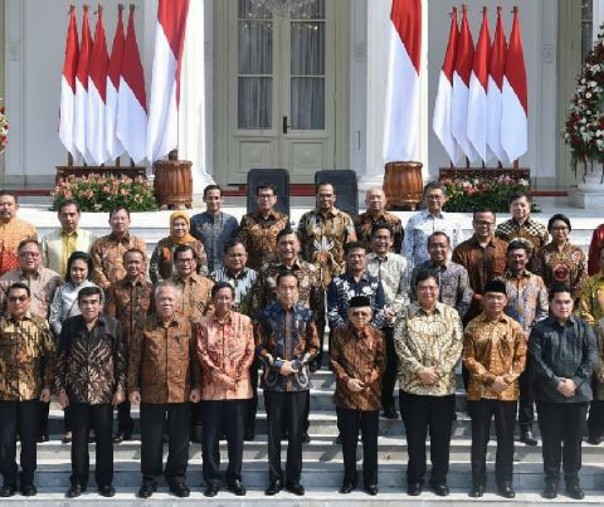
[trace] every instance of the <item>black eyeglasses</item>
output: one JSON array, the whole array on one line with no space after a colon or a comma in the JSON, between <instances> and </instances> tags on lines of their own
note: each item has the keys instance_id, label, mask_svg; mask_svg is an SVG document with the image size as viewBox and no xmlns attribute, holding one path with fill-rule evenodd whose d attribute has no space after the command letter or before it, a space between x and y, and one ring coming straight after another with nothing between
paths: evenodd
<instances>
[{"instance_id":1,"label":"black eyeglasses","mask_svg":"<svg viewBox=\"0 0 604 507\"><path fill-rule=\"evenodd\" d=\"M24 302L29 298L26 296L9 296L8 298L10 302Z\"/></svg>"}]
</instances>

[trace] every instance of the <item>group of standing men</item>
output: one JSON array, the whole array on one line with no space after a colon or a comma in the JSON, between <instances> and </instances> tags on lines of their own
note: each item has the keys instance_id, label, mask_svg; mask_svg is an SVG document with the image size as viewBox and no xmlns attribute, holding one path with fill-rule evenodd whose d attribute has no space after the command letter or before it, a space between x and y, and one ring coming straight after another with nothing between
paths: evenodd
<instances>
[{"instance_id":1,"label":"group of standing men","mask_svg":"<svg viewBox=\"0 0 604 507\"><path fill-rule=\"evenodd\" d=\"M339 492L348 493L357 487L356 454L358 435L362 432L364 489L372 496L378 493L377 445L380 408L386 418L398 418L393 392L398 377L400 410L408 438L408 494L421 495L426 471L426 435L430 433L432 468L430 484L436 495L448 496L447 476L452 425L455 417L456 365L463 356L472 426L472 497L481 497L486 487L486 454L491 418L495 417L498 444L496 477L499 494L513 498L514 430L518 399L522 442L532 446L533 402L536 397L542 437L547 499L557 495L563 441L566 492L575 499L584 497L579 485L582 427L592 395L591 381L599 350L591 327L571 312L579 291L562 283L556 269L549 285L526 267L539 265L537 253L546 246L548 230L530 217L530 198L515 195L510 204L512 218L495 229L495 213L482 209L473 214L474 235L464 242L461 228L441 211L447 197L437 183L425 186L426 210L412 216L404 230L399 218L385 211L384 191L370 188L366 196L367 211L353 219L335 206L337 197L332 183L317 186L317 207L301 216L297 231L291 230L288 217L274 209L278 198L274 186L265 183L256 188L257 210L238 220L222 211L222 190L213 184L204 190L205 212L191 218L179 211L170 216L171 235L159 242L151 258L149 283L145 242L129 232L130 216L125 208L110 213L111 234L98 239L78 227L79 207L69 200L59 208L60 230L37 241L35 229L16 217L17 198L0 191L2 302L5 315L0 321L0 437L4 483L0 496L12 496L18 487L25 496L37 493L33 482L37 441L47 440L47 406L52 391L66 412L72 443L72 475L67 497L78 497L87 487L89 429L97 440L96 480L100 495L113 496L113 444L132 437L131 404L140 404L142 499L152 495L162 474L162 439L168 438L169 456L163 474L176 497L189 496L186 475L190 439L201 440L206 497L216 496L221 486L219 440L224 433L228 442L227 486L237 495L246 495L241 475L243 442L254 438L259 366L268 420L269 484L265 494L274 495L284 488L301 496L302 444L308 437L310 377L322 364L324 330L329 325L329 359L337 381L334 396L344 460L344 478ZM87 283L78 283L73 252L89 254ZM285 474L281 464L281 438L289 438ZM21 440L20 481L15 456L17 434ZM590 309L603 300L594 281ZM112 435L113 406L118 406L118 435ZM62 320L51 309L60 303ZM604 316L602 304L595 316Z\"/></svg>"}]
</instances>

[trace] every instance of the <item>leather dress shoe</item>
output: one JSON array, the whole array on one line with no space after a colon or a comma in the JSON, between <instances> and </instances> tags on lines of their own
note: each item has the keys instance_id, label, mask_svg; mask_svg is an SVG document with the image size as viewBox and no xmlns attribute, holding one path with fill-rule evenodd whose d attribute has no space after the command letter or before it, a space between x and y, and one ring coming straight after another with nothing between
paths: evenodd
<instances>
[{"instance_id":1,"label":"leather dress shoe","mask_svg":"<svg viewBox=\"0 0 604 507\"><path fill-rule=\"evenodd\" d=\"M338 433L338 435L334 441L334 445L341 445L341 437Z\"/></svg>"},{"instance_id":2,"label":"leather dress shoe","mask_svg":"<svg viewBox=\"0 0 604 507\"><path fill-rule=\"evenodd\" d=\"M139 490L138 493L138 497L144 499L151 497L153 493L157 490L157 485L153 484L143 484Z\"/></svg>"},{"instance_id":3,"label":"leather dress shoe","mask_svg":"<svg viewBox=\"0 0 604 507\"><path fill-rule=\"evenodd\" d=\"M530 429L523 430L521 431L520 442L521 442L528 446L535 446L539 445L537 440L534 436L531 429L529 428Z\"/></svg>"},{"instance_id":4,"label":"leather dress shoe","mask_svg":"<svg viewBox=\"0 0 604 507\"><path fill-rule=\"evenodd\" d=\"M282 489L282 483L280 480L276 479L271 481L268 488L265 491L265 495L269 496L273 496L279 493Z\"/></svg>"},{"instance_id":5,"label":"leather dress shoe","mask_svg":"<svg viewBox=\"0 0 604 507\"><path fill-rule=\"evenodd\" d=\"M204 496L211 498L216 496L218 494L219 490L219 485L216 483L210 483L206 488L204 492Z\"/></svg>"},{"instance_id":6,"label":"leather dress shoe","mask_svg":"<svg viewBox=\"0 0 604 507\"><path fill-rule=\"evenodd\" d=\"M419 483L409 483L407 486L407 494L410 496L419 496L422 492L422 485Z\"/></svg>"},{"instance_id":7,"label":"leather dress shoe","mask_svg":"<svg viewBox=\"0 0 604 507\"><path fill-rule=\"evenodd\" d=\"M238 479L236 479L229 484L228 489L232 492L237 496L245 496L247 492L241 481Z\"/></svg>"},{"instance_id":8,"label":"leather dress shoe","mask_svg":"<svg viewBox=\"0 0 604 507\"><path fill-rule=\"evenodd\" d=\"M249 429L245 431L244 436L244 441L254 441L255 437L255 432L253 429Z\"/></svg>"},{"instance_id":9,"label":"leather dress shoe","mask_svg":"<svg viewBox=\"0 0 604 507\"><path fill-rule=\"evenodd\" d=\"M364 488L365 492L371 496L375 496L377 495L379 490L377 484L372 484L374 485L366 485Z\"/></svg>"},{"instance_id":10,"label":"leather dress shoe","mask_svg":"<svg viewBox=\"0 0 604 507\"><path fill-rule=\"evenodd\" d=\"M298 496L302 496L305 494L305 490L303 486L299 483L288 483L286 486L286 490Z\"/></svg>"},{"instance_id":11,"label":"leather dress shoe","mask_svg":"<svg viewBox=\"0 0 604 507\"><path fill-rule=\"evenodd\" d=\"M485 488L484 485L480 484L474 484L472 487L471 491L469 492L469 496L472 498L479 498L483 496Z\"/></svg>"},{"instance_id":12,"label":"leather dress shoe","mask_svg":"<svg viewBox=\"0 0 604 507\"><path fill-rule=\"evenodd\" d=\"M79 497L82 493L86 491L86 488L82 486L82 485L78 483L75 483L70 486L66 494L67 499L68 498L74 498Z\"/></svg>"},{"instance_id":13,"label":"leather dress shoe","mask_svg":"<svg viewBox=\"0 0 604 507\"><path fill-rule=\"evenodd\" d=\"M35 496L37 493L37 489L35 485L33 484L22 484L21 487L21 494L26 497L28 497Z\"/></svg>"},{"instance_id":14,"label":"leather dress shoe","mask_svg":"<svg viewBox=\"0 0 604 507\"><path fill-rule=\"evenodd\" d=\"M72 433L70 432L66 432L63 437L62 439L62 443L67 444L71 443L72 441Z\"/></svg>"},{"instance_id":15,"label":"leather dress shoe","mask_svg":"<svg viewBox=\"0 0 604 507\"><path fill-rule=\"evenodd\" d=\"M450 493L449 486L445 483L430 483L431 488L435 495L442 497L447 497Z\"/></svg>"},{"instance_id":16,"label":"leather dress shoe","mask_svg":"<svg viewBox=\"0 0 604 507\"><path fill-rule=\"evenodd\" d=\"M119 431L113 438L113 443L116 444L122 443L123 441L127 441L131 440L131 434L124 432Z\"/></svg>"},{"instance_id":17,"label":"leather dress shoe","mask_svg":"<svg viewBox=\"0 0 604 507\"><path fill-rule=\"evenodd\" d=\"M353 482L349 481L344 481L341 486L339 490L339 493L344 494L348 494L352 492L352 491L356 489L356 485Z\"/></svg>"},{"instance_id":18,"label":"leather dress shoe","mask_svg":"<svg viewBox=\"0 0 604 507\"><path fill-rule=\"evenodd\" d=\"M311 442L311 438L308 433L309 432L303 432L302 437L302 442L307 444Z\"/></svg>"},{"instance_id":19,"label":"leather dress shoe","mask_svg":"<svg viewBox=\"0 0 604 507\"><path fill-rule=\"evenodd\" d=\"M584 499L585 495L583 491L580 487L579 484L569 484L571 485L566 485L565 491L567 496L571 498L576 500L580 500Z\"/></svg>"},{"instance_id":20,"label":"leather dress shoe","mask_svg":"<svg viewBox=\"0 0 604 507\"><path fill-rule=\"evenodd\" d=\"M498 486L498 491L500 495L501 496L508 499L515 498L515 492L511 484L501 484L499 485Z\"/></svg>"},{"instance_id":21,"label":"leather dress shoe","mask_svg":"<svg viewBox=\"0 0 604 507\"><path fill-rule=\"evenodd\" d=\"M388 407L388 408L384 410L383 416L388 419L398 419L398 414L395 408L393 407Z\"/></svg>"},{"instance_id":22,"label":"leather dress shoe","mask_svg":"<svg viewBox=\"0 0 604 507\"><path fill-rule=\"evenodd\" d=\"M595 446L600 445L602 442L602 437L597 435L589 435L587 439L587 443L588 443Z\"/></svg>"},{"instance_id":23,"label":"leather dress shoe","mask_svg":"<svg viewBox=\"0 0 604 507\"><path fill-rule=\"evenodd\" d=\"M114 488L110 483L99 488L99 495L109 498L114 497L116 492Z\"/></svg>"},{"instance_id":24,"label":"leather dress shoe","mask_svg":"<svg viewBox=\"0 0 604 507\"><path fill-rule=\"evenodd\" d=\"M183 482L179 482L170 486L170 491L176 496L180 498L185 498L190 496L190 490L187 485Z\"/></svg>"},{"instance_id":25,"label":"leather dress shoe","mask_svg":"<svg viewBox=\"0 0 604 507\"><path fill-rule=\"evenodd\" d=\"M553 482L546 482L546 484L541 496L545 499L555 499L558 495L558 484Z\"/></svg>"},{"instance_id":26,"label":"leather dress shoe","mask_svg":"<svg viewBox=\"0 0 604 507\"><path fill-rule=\"evenodd\" d=\"M37 442L40 443L48 442L49 440L49 436L47 433L43 433L38 435Z\"/></svg>"},{"instance_id":27,"label":"leather dress shoe","mask_svg":"<svg viewBox=\"0 0 604 507\"><path fill-rule=\"evenodd\" d=\"M6 498L14 496L16 492L16 487L13 485L4 485L0 490L0 497Z\"/></svg>"}]
</instances>

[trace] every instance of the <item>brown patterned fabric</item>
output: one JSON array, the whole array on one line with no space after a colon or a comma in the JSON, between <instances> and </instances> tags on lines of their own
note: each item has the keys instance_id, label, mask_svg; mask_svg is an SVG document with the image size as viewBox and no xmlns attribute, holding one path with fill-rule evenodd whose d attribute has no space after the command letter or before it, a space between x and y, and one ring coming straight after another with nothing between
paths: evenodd
<instances>
[{"instance_id":1,"label":"brown patterned fabric","mask_svg":"<svg viewBox=\"0 0 604 507\"><path fill-rule=\"evenodd\" d=\"M237 312L232 312L221 322L214 312L210 313L194 326L197 345L197 356L201 365L202 400L217 400L248 399L252 397L252 390L249 370L254 358L255 347L252 322L250 318ZM229 389L216 381L216 375L221 373L236 381L235 389Z\"/></svg>"},{"instance_id":2,"label":"brown patterned fabric","mask_svg":"<svg viewBox=\"0 0 604 507\"><path fill-rule=\"evenodd\" d=\"M113 396L117 390L124 390L126 382L126 358L121 326L116 319L106 316L101 316L92 330L88 330L83 318L80 314L64 321L59 341L55 385L55 392L65 391L71 403L81 403L94 405L112 403Z\"/></svg>"},{"instance_id":3,"label":"brown patterned fabric","mask_svg":"<svg viewBox=\"0 0 604 507\"><path fill-rule=\"evenodd\" d=\"M180 313L185 317L194 321L197 321L203 317L211 307L211 290L214 284L210 279L200 275L191 275L186 280L176 275L171 280L181 291L181 304Z\"/></svg>"},{"instance_id":4,"label":"brown patterned fabric","mask_svg":"<svg viewBox=\"0 0 604 507\"><path fill-rule=\"evenodd\" d=\"M357 331L350 323L334 330L330 352L331 362L336 378L336 386L333 398L335 406L342 408L367 411L379 410L381 406L382 377L385 370L385 345L383 332L369 325L364 331ZM350 379L358 379L365 383L366 388L358 392L354 392L349 389L347 384Z\"/></svg>"},{"instance_id":5,"label":"brown patterned fabric","mask_svg":"<svg viewBox=\"0 0 604 507\"><path fill-rule=\"evenodd\" d=\"M467 396L468 401L476 401L482 399L491 399L507 401L517 400L519 392L518 378L525 368L527 350L526 341L519 323L503 314L497 322L489 321L484 312L467 324L464 337L463 362L470 373ZM498 393L489 388L494 383L496 375L505 377L509 387L503 391Z\"/></svg>"},{"instance_id":6,"label":"brown patterned fabric","mask_svg":"<svg viewBox=\"0 0 604 507\"><path fill-rule=\"evenodd\" d=\"M323 213L316 209L307 212L301 217L298 228L302 250L302 257L307 261L316 265L319 270L323 288L326 289L333 277L342 274L345 270L344 245L349 242L357 240L351 216L333 207L329 212Z\"/></svg>"},{"instance_id":7,"label":"brown patterned fabric","mask_svg":"<svg viewBox=\"0 0 604 507\"><path fill-rule=\"evenodd\" d=\"M543 279L547 288L550 289L554 283L562 283L571 287L571 296L575 300L579 297L583 286L588 278L586 257L580 247L567 243L560 252L554 243L550 243L538 251L535 260L535 273L540 275Z\"/></svg>"},{"instance_id":8,"label":"brown patterned fabric","mask_svg":"<svg viewBox=\"0 0 604 507\"><path fill-rule=\"evenodd\" d=\"M251 268L255 270L260 270L264 264L274 261L277 257L277 251L276 238L279 232L289 226L289 220L288 216L280 212L273 210L266 219L262 215L259 211L254 212L243 216L238 232L238 236L245 245L248 255L247 267Z\"/></svg>"},{"instance_id":9,"label":"brown patterned fabric","mask_svg":"<svg viewBox=\"0 0 604 507\"><path fill-rule=\"evenodd\" d=\"M52 302L56 288L63 284L63 280L58 273L46 268L40 267L35 274L26 274L19 268L10 271L4 274L0 279L0 309L6 312L6 292L11 285L18 282L23 283L29 287L31 296L31 301L29 310L31 314L44 319L48 317L50 305Z\"/></svg>"},{"instance_id":10,"label":"brown patterned fabric","mask_svg":"<svg viewBox=\"0 0 604 507\"><path fill-rule=\"evenodd\" d=\"M4 317L0 317L0 401L24 401L38 399L44 387L50 387L51 377L51 368L54 361L56 350L54 338L47 322L40 318L27 315L21 320Z\"/></svg>"},{"instance_id":11,"label":"brown patterned fabric","mask_svg":"<svg viewBox=\"0 0 604 507\"><path fill-rule=\"evenodd\" d=\"M8 223L0 224L0 275L3 275L9 271L19 267L17 247L22 240L29 239L38 240L36 228L28 222L16 217L11 219Z\"/></svg>"},{"instance_id":12,"label":"brown patterned fabric","mask_svg":"<svg viewBox=\"0 0 604 507\"><path fill-rule=\"evenodd\" d=\"M169 236L158 241L153 251L149 264L149 276L154 285L162 281L168 280L175 274L174 263L174 251L179 245L173 241ZM194 239L191 243L185 244L192 248L197 258L197 274L208 275L208 262L206 253L203 244L198 239Z\"/></svg>"},{"instance_id":13,"label":"brown patterned fabric","mask_svg":"<svg viewBox=\"0 0 604 507\"><path fill-rule=\"evenodd\" d=\"M529 218L522 224L517 223L515 219L512 218L498 225L495 232L495 236L509 243L516 239L528 241L531 247L531 251L530 260L527 268L532 271L534 270L534 259L536 254L539 249L546 245L549 240L549 234L546 226L538 222L531 218Z\"/></svg>"},{"instance_id":14,"label":"brown patterned fabric","mask_svg":"<svg viewBox=\"0 0 604 507\"><path fill-rule=\"evenodd\" d=\"M382 212L375 218L367 211L356 216L353 221L357 238L358 240L366 243L369 249L371 244L371 231L374 224L381 223L386 223L391 227L394 234L393 241L392 251L400 255L402 242L403 232L401 219L389 212Z\"/></svg>"},{"instance_id":15,"label":"brown patterned fabric","mask_svg":"<svg viewBox=\"0 0 604 507\"><path fill-rule=\"evenodd\" d=\"M200 387L199 372L199 366L196 355L196 343L191 322L186 318L178 315L165 327L161 321L155 313L146 319L143 327L138 328L130 348L130 356L128 368L128 392L139 390L142 402L154 404L179 403L189 402L191 389Z\"/></svg>"},{"instance_id":16,"label":"brown patterned fabric","mask_svg":"<svg viewBox=\"0 0 604 507\"><path fill-rule=\"evenodd\" d=\"M136 329L141 327L144 323L146 316L155 311L154 296L155 287L141 276L138 280L133 281L128 279L125 279L112 283L105 293L106 298L105 309L106 314L117 319L122 324L123 338L128 351L133 336Z\"/></svg>"},{"instance_id":17,"label":"brown patterned fabric","mask_svg":"<svg viewBox=\"0 0 604 507\"><path fill-rule=\"evenodd\" d=\"M594 376L596 381L593 395L595 400L604 400L604 317L595 323L594 330L598 346L598 361L594 371Z\"/></svg>"},{"instance_id":18,"label":"brown patterned fabric","mask_svg":"<svg viewBox=\"0 0 604 507\"><path fill-rule=\"evenodd\" d=\"M112 232L111 234L99 238L93 245L91 253L94 267L93 272L93 281L98 284L101 288L106 289L113 282L123 279L126 273L123 263L123 254L128 250L132 248L136 248L146 253L146 244L143 239L135 235L128 233L119 239L116 234Z\"/></svg>"}]
</instances>

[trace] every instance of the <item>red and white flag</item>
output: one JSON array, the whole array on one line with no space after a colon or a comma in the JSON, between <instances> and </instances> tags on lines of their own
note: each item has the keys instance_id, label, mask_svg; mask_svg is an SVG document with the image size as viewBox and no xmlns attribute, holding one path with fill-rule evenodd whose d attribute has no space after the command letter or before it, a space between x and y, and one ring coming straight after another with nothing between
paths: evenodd
<instances>
[{"instance_id":1,"label":"red and white flag","mask_svg":"<svg viewBox=\"0 0 604 507\"><path fill-rule=\"evenodd\" d=\"M385 162L394 161L419 160L419 130L418 125L420 109L420 91L419 82L421 55L421 47L422 9L421 0L393 0L391 11L391 39L386 98L384 143L383 150Z\"/></svg>"},{"instance_id":2,"label":"red and white flag","mask_svg":"<svg viewBox=\"0 0 604 507\"><path fill-rule=\"evenodd\" d=\"M112 46L111 56L110 56L107 74L106 105L106 120L105 124L106 132L106 141L110 159L115 160L123 153L124 149L116 134L117 114L117 106L119 82L125 42L123 20L123 4L118 4L118 20Z\"/></svg>"},{"instance_id":3,"label":"red and white flag","mask_svg":"<svg viewBox=\"0 0 604 507\"><path fill-rule=\"evenodd\" d=\"M86 139L87 131L87 114L88 92L89 76L88 72L90 55L92 50L92 40L89 27L88 12L88 6L84 6L83 11L82 34L76 77L75 111L74 126L74 141L75 145L87 164L94 165L94 160L87 147Z\"/></svg>"},{"instance_id":4,"label":"red and white flag","mask_svg":"<svg viewBox=\"0 0 604 507\"><path fill-rule=\"evenodd\" d=\"M503 85L502 98L501 139L501 143L510 161L516 161L528 150L528 90L522 41L517 7L514 7L514 18L510 38Z\"/></svg>"},{"instance_id":5,"label":"red and white flag","mask_svg":"<svg viewBox=\"0 0 604 507\"><path fill-rule=\"evenodd\" d=\"M103 8L99 4L97 12L97 21L93 46L90 58L88 73L89 74L87 112L88 116L86 127L87 131L86 138L87 147L96 165L104 164L109 157L106 140L106 104L107 70L109 62L103 18Z\"/></svg>"},{"instance_id":6,"label":"red and white flag","mask_svg":"<svg viewBox=\"0 0 604 507\"><path fill-rule=\"evenodd\" d=\"M505 164L505 154L501 142L502 93L503 82L507 52L507 47L501 14L501 7L497 7L497 23L491 53L491 57L489 67L489 81L487 95L487 143L489 148L501 163Z\"/></svg>"},{"instance_id":7,"label":"red and white flag","mask_svg":"<svg viewBox=\"0 0 604 507\"><path fill-rule=\"evenodd\" d=\"M78 43L78 34L75 8L73 5L70 10L70 19L67 32L64 64L61 82L60 116L59 121L59 137L66 150L73 156L77 156L77 151L74 136L75 102L76 86L76 76L79 52Z\"/></svg>"},{"instance_id":8,"label":"red and white flag","mask_svg":"<svg viewBox=\"0 0 604 507\"><path fill-rule=\"evenodd\" d=\"M459 42L457 50L455 69L453 80L452 121L452 132L455 139L463 152L470 162L474 161L478 155L467 136L468 112L469 84L473 66L474 56L474 46L471 32L469 26L467 16L467 7L463 5L462 20Z\"/></svg>"},{"instance_id":9,"label":"red and white flag","mask_svg":"<svg viewBox=\"0 0 604 507\"><path fill-rule=\"evenodd\" d=\"M433 120L433 129L453 164L457 164L462 154L457 143L452 134L452 105L453 77L459 34L457 8L453 8L449 39L442 68L440 72L438 90L435 104Z\"/></svg>"},{"instance_id":10,"label":"red and white flag","mask_svg":"<svg viewBox=\"0 0 604 507\"><path fill-rule=\"evenodd\" d=\"M134 11L135 7L131 5L125 42L118 94L117 125L116 130L117 136L134 162L138 163L145 158L147 145L147 107L144 74L137 42L134 23Z\"/></svg>"},{"instance_id":11,"label":"red and white flag","mask_svg":"<svg viewBox=\"0 0 604 507\"><path fill-rule=\"evenodd\" d=\"M158 13L155 35L155 46L154 53L147 139L147 156L151 163L164 156L177 147L178 143L178 110L180 99L180 72L189 6L189 0L159 0Z\"/></svg>"},{"instance_id":12,"label":"red and white flag","mask_svg":"<svg viewBox=\"0 0 604 507\"><path fill-rule=\"evenodd\" d=\"M492 152L488 149L487 142L487 103L488 69L490 57L490 32L486 7L483 8L483 19L475 53L469 88L468 107L467 135L471 144L485 164L492 158Z\"/></svg>"}]
</instances>

